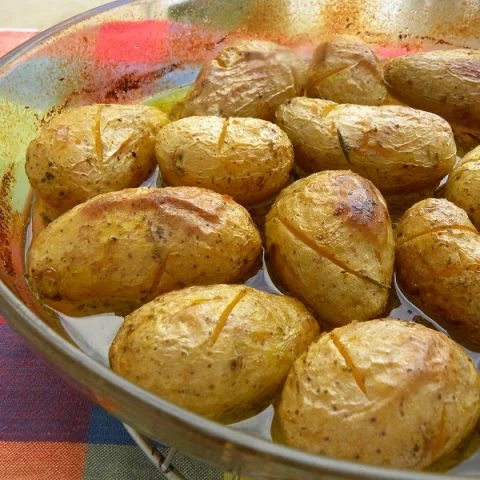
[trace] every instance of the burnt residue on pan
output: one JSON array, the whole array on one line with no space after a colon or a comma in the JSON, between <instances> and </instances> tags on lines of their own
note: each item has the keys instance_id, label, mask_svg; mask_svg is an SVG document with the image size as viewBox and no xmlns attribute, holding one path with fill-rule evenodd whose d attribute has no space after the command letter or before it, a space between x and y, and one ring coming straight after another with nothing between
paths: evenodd
<instances>
[{"instance_id":1,"label":"burnt residue on pan","mask_svg":"<svg viewBox=\"0 0 480 480\"><path fill-rule=\"evenodd\" d=\"M244 0L243 8L247 10L241 27L244 32L283 43L291 44L312 41L326 40L336 35L343 34L358 36L371 43L400 47L413 51L425 48L441 48L446 46L473 47L475 42L473 38L480 27L480 16L478 16L478 4L471 0L447 0L435 3L417 0L407 0L400 2L386 2L382 0L327 0L323 2L296 2L292 0L265 0L261 2L253 0ZM219 7L220 0L210 0L207 4L212 12ZM201 0L189 0L192 6L198 5ZM455 18L452 22L452 12Z\"/></svg>"},{"instance_id":2,"label":"burnt residue on pan","mask_svg":"<svg viewBox=\"0 0 480 480\"><path fill-rule=\"evenodd\" d=\"M146 85L160 79L166 75L181 67L181 63L172 63L149 71L133 72L128 73L118 78L106 92L102 95L101 102L104 103L112 103L124 99L134 91L137 90L144 89Z\"/></svg>"},{"instance_id":3,"label":"burnt residue on pan","mask_svg":"<svg viewBox=\"0 0 480 480\"><path fill-rule=\"evenodd\" d=\"M0 187L0 271L0 279L2 271L7 275L12 276L16 273L13 264L11 252L11 245L13 225L13 214L11 202L11 193L14 182L14 164L10 163L6 168L2 176Z\"/></svg>"}]
</instances>

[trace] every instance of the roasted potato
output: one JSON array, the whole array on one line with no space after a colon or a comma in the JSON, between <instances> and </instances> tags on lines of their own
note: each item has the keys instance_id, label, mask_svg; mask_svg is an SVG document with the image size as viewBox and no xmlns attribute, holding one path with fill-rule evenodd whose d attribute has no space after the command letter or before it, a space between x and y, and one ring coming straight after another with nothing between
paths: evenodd
<instances>
[{"instance_id":1,"label":"roasted potato","mask_svg":"<svg viewBox=\"0 0 480 480\"><path fill-rule=\"evenodd\" d=\"M347 103L365 105L380 105L384 103L387 97L387 89L384 82L382 66L379 60L370 46L357 37L344 35L336 37L329 41L321 43L315 50L308 72L306 90L309 97L328 99L338 103Z\"/></svg>"},{"instance_id":2,"label":"roasted potato","mask_svg":"<svg viewBox=\"0 0 480 480\"><path fill-rule=\"evenodd\" d=\"M266 200L278 192L288 183L290 171L293 166L293 148L287 135L276 125L260 119L250 118L223 118L211 116L196 116L182 119L169 124L160 130L156 147L156 154L163 180L168 184L173 186L184 185L198 186L212 189L220 193L228 193L238 202L244 205L252 205Z\"/></svg>"},{"instance_id":3,"label":"roasted potato","mask_svg":"<svg viewBox=\"0 0 480 480\"><path fill-rule=\"evenodd\" d=\"M450 175L446 185L445 196L449 200L466 211L476 228L480 228L480 146L467 154L455 168Z\"/></svg>"},{"instance_id":4,"label":"roasted potato","mask_svg":"<svg viewBox=\"0 0 480 480\"><path fill-rule=\"evenodd\" d=\"M405 214L398 227L396 249L396 272L400 285L418 306L438 320L446 323L447 328L451 329L451 333L460 332L472 342L480 344L480 235L470 221L465 211L445 199L427 199L412 206Z\"/></svg>"},{"instance_id":5,"label":"roasted potato","mask_svg":"<svg viewBox=\"0 0 480 480\"><path fill-rule=\"evenodd\" d=\"M182 117L198 115L210 115L246 117L253 117L269 120L274 118L275 108L286 100L302 94L306 79L307 65L290 49L268 41L256 40L243 40L227 47L215 58L204 65L184 103Z\"/></svg>"},{"instance_id":6,"label":"roasted potato","mask_svg":"<svg viewBox=\"0 0 480 480\"><path fill-rule=\"evenodd\" d=\"M331 169L349 169L372 181L384 195L404 195L434 188L447 173L454 167L456 148L451 128L445 120L433 114L401 106L385 106L375 107L355 105L340 105L326 100L303 98L296 98L280 106L277 110L277 123L287 134L292 142L295 153L295 161L308 173Z\"/></svg>"},{"instance_id":7,"label":"roasted potato","mask_svg":"<svg viewBox=\"0 0 480 480\"><path fill-rule=\"evenodd\" d=\"M65 110L54 117L40 129L37 135L29 145L26 156L26 172L32 186L40 197L49 205L61 213L99 194L139 186L152 172L155 165L154 147L156 134L159 128L167 123L168 117L156 108L139 105L121 105L95 104Z\"/></svg>"},{"instance_id":8,"label":"roasted potato","mask_svg":"<svg viewBox=\"0 0 480 480\"><path fill-rule=\"evenodd\" d=\"M423 469L442 456L450 452L471 432L480 416L480 378L475 365L462 348L442 333L418 324L388 319L346 325L322 336L294 364L285 384L276 410L281 432L287 444L302 449L339 458L373 464L412 469Z\"/></svg>"},{"instance_id":9,"label":"roasted potato","mask_svg":"<svg viewBox=\"0 0 480 480\"><path fill-rule=\"evenodd\" d=\"M455 49L424 52L397 57L391 60L385 66L385 78L391 93L404 102L417 108L433 112L449 120L457 121L468 125L478 123L480 119L480 50Z\"/></svg>"},{"instance_id":10,"label":"roasted potato","mask_svg":"<svg viewBox=\"0 0 480 480\"><path fill-rule=\"evenodd\" d=\"M240 421L261 411L270 403L281 388L294 361L319 335L318 324L305 307L294 299L256 290L242 285L214 285L188 288L164 294L127 316L110 349L110 363L113 370L140 386L157 394L163 398L209 418L228 423Z\"/></svg>"},{"instance_id":11,"label":"roasted potato","mask_svg":"<svg viewBox=\"0 0 480 480\"><path fill-rule=\"evenodd\" d=\"M122 314L129 312L164 292L194 284L231 283L242 281L255 265L261 251L261 239L247 211L228 197L203 189L191 187L172 187L163 189L145 188L131 189L100 195L74 208L51 223L33 240L28 257L28 276L33 289L44 300L59 310L72 314L96 313L113 311Z\"/></svg>"},{"instance_id":12,"label":"roasted potato","mask_svg":"<svg viewBox=\"0 0 480 480\"><path fill-rule=\"evenodd\" d=\"M324 171L297 181L282 191L268 214L266 222L266 236L270 267L281 283L289 292L298 297L315 310L321 319L335 325L342 325L354 320L367 320L382 314L386 306L392 278L394 258L394 242L390 218L383 197L371 182L349 171Z\"/></svg>"}]
</instances>

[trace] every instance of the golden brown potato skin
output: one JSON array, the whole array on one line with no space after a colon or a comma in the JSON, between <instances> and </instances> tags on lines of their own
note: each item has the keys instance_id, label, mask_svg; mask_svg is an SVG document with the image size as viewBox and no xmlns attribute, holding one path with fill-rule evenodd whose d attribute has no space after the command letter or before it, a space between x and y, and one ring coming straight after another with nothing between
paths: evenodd
<instances>
[{"instance_id":1,"label":"golden brown potato skin","mask_svg":"<svg viewBox=\"0 0 480 480\"><path fill-rule=\"evenodd\" d=\"M370 46L357 37L344 35L336 37L329 41L321 43L315 50L308 72L306 91L308 96L318 98L328 99L340 104L380 105L384 103L388 93L384 82L382 66L379 60Z\"/></svg>"},{"instance_id":2,"label":"golden brown potato skin","mask_svg":"<svg viewBox=\"0 0 480 480\"><path fill-rule=\"evenodd\" d=\"M110 363L113 370L144 388L156 393L163 398L209 418L228 423L240 421L261 411L270 403L281 388L294 361L319 335L318 324L305 307L294 299L256 290L242 285L214 285L188 288L164 294L127 316L110 349Z\"/></svg>"},{"instance_id":3,"label":"golden brown potato skin","mask_svg":"<svg viewBox=\"0 0 480 480\"><path fill-rule=\"evenodd\" d=\"M198 115L210 115L246 117L252 117L270 120L274 118L275 108L286 100L302 94L306 78L307 65L292 50L269 41L257 40L243 40L225 48L217 57L204 65L184 103L182 117Z\"/></svg>"},{"instance_id":4,"label":"golden brown potato skin","mask_svg":"<svg viewBox=\"0 0 480 480\"><path fill-rule=\"evenodd\" d=\"M384 71L387 84L392 93L402 101L414 107L433 112L449 120L454 120L468 125L480 122L480 50L454 49L425 52L398 57L391 60L386 64Z\"/></svg>"},{"instance_id":5,"label":"golden brown potato skin","mask_svg":"<svg viewBox=\"0 0 480 480\"><path fill-rule=\"evenodd\" d=\"M452 451L474 428L480 414L480 379L476 367L460 346L441 333L420 325L391 319L385 319L347 325L322 336L295 363L287 379L277 409L278 420L286 443L298 448L343 459L399 468L418 469L425 468L441 456Z\"/></svg>"},{"instance_id":6,"label":"golden brown potato skin","mask_svg":"<svg viewBox=\"0 0 480 480\"><path fill-rule=\"evenodd\" d=\"M452 328L453 332L459 331L474 343L480 344L480 235L470 221L465 211L445 199L427 199L412 206L405 214L398 227L396 249L396 274L401 286L418 306L436 318L447 322L447 326Z\"/></svg>"},{"instance_id":7,"label":"golden brown potato skin","mask_svg":"<svg viewBox=\"0 0 480 480\"><path fill-rule=\"evenodd\" d=\"M384 195L407 194L433 187L452 169L455 161L456 149L451 128L445 120L433 114L401 106L382 106L378 107L355 105L341 105L325 100L306 98L302 97L287 102L276 109L277 124L286 132L293 144L296 162L308 173L331 169L349 169L372 181Z\"/></svg>"},{"instance_id":8,"label":"golden brown potato skin","mask_svg":"<svg viewBox=\"0 0 480 480\"><path fill-rule=\"evenodd\" d=\"M353 320L367 320L382 314L385 309L392 278L394 258L394 242L389 214L382 196L371 182L349 171L325 171L299 180L282 191L268 214L266 224L266 235L269 263L273 271L289 292L298 297L315 310L321 319L336 325L346 324Z\"/></svg>"},{"instance_id":9,"label":"golden brown potato skin","mask_svg":"<svg viewBox=\"0 0 480 480\"><path fill-rule=\"evenodd\" d=\"M150 175L155 165L154 147L156 132L169 121L165 114L156 108L140 105L123 105L95 104L65 110L51 119L48 123L41 127L36 137L29 145L26 157L26 172L32 186L47 204L62 212L99 194L138 186Z\"/></svg>"},{"instance_id":10,"label":"golden brown potato skin","mask_svg":"<svg viewBox=\"0 0 480 480\"><path fill-rule=\"evenodd\" d=\"M293 166L293 148L287 135L276 125L264 120L252 118L237 118L231 117L227 119L211 116L197 116L185 118L169 124L160 130L156 146L156 154L163 180L170 185L176 186L181 185L200 186L231 195L236 201L244 205L250 205L267 200L288 184L290 171Z\"/></svg>"},{"instance_id":11,"label":"golden brown potato skin","mask_svg":"<svg viewBox=\"0 0 480 480\"><path fill-rule=\"evenodd\" d=\"M163 189L149 188L128 189L98 196L60 216L36 237L29 251L28 276L33 289L48 303L57 302L55 306L60 310L81 314L88 310L98 313L111 311L122 313L129 312L163 292L195 284L232 283L242 281L255 264L261 252L261 239L247 211L230 198L205 189L190 187L172 187Z\"/></svg>"},{"instance_id":12,"label":"golden brown potato skin","mask_svg":"<svg viewBox=\"0 0 480 480\"><path fill-rule=\"evenodd\" d=\"M447 199L466 211L476 228L480 228L480 147L477 147L466 155L453 171L450 175L446 186L445 195Z\"/></svg>"}]
</instances>

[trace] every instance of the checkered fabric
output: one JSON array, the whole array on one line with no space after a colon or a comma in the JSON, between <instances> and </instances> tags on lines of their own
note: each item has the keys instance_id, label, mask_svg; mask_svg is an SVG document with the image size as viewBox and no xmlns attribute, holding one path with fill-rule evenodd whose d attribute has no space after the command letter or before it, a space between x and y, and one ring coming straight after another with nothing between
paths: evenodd
<instances>
[{"instance_id":1,"label":"checkered fabric","mask_svg":"<svg viewBox=\"0 0 480 480\"><path fill-rule=\"evenodd\" d=\"M53 372L46 362L30 350L25 344L0 317L0 480L161 480L165 477L156 469L132 440L120 422L86 399ZM189 480L223 480L225 475L207 466L177 454L174 461L175 466Z\"/></svg>"}]
</instances>

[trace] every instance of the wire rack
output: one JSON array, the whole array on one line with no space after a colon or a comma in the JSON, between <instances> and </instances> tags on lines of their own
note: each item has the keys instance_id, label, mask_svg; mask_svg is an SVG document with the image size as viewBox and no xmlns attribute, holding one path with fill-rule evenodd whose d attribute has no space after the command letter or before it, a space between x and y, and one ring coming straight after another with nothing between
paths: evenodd
<instances>
[{"instance_id":1,"label":"wire rack","mask_svg":"<svg viewBox=\"0 0 480 480\"><path fill-rule=\"evenodd\" d=\"M174 448L166 448L166 453L160 450L158 446L152 441L129 426L125 424L123 424L129 434L150 461L159 471L161 479L174 480L197 480L180 472L174 464L176 454L179 452ZM240 472L234 469L231 473L231 480L241 480Z\"/></svg>"}]
</instances>

